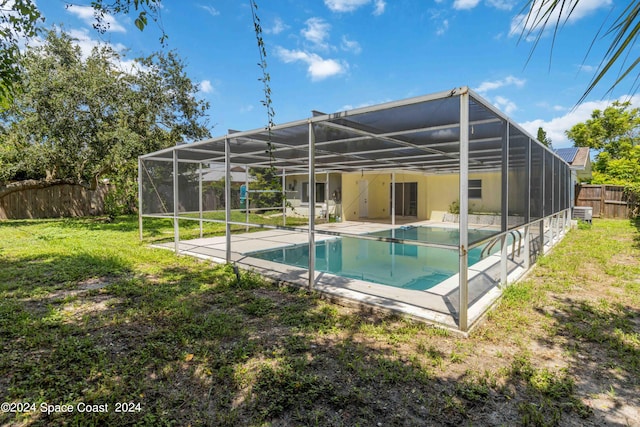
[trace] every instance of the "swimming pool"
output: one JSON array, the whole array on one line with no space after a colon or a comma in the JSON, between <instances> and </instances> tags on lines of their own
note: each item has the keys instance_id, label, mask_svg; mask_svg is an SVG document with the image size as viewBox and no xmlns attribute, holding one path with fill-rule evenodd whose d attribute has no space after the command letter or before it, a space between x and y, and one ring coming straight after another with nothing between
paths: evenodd
<instances>
[{"instance_id":1,"label":"swimming pool","mask_svg":"<svg viewBox=\"0 0 640 427\"><path fill-rule=\"evenodd\" d=\"M426 290L459 272L459 257L458 250L459 230L453 228L431 227L420 227L404 227L367 234L368 236L414 240L443 245L451 245L451 249L439 247L418 246L407 243L395 243L346 237L337 238L316 243L315 254L315 270L348 278L357 279L407 289ZM308 268L309 249L308 244L304 244L247 253L252 257L303 268ZM476 242L495 234L493 230L469 230L469 242ZM478 247L469 251L468 261L469 265L477 263L481 257L482 248ZM492 252L498 250L498 244Z\"/></svg>"}]
</instances>

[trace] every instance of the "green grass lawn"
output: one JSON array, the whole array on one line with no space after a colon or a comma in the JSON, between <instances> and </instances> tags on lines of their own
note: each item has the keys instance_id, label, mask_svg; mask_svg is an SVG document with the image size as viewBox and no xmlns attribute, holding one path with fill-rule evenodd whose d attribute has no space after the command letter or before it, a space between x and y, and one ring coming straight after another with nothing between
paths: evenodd
<instances>
[{"instance_id":1,"label":"green grass lawn","mask_svg":"<svg viewBox=\"0 0 640 427\"><path fill-rule=\"evenodd\" d=\"M173 241L174 233L172 226L172 218L161 219L153 218L145 218L143 226L145 241L151 243L166 241ZM225 221L225 211L215 211L213 212L205 212L203 216L203 235L208 236L225 236L225 224L221 222L214 222L210 220ZM180 240L191 239L200 237L199 214L182 214L180 220ZM249 214L248 223L253 224L282 226L283 222L281 212L267 212L263 214L253 213ZM286 221L286 227L307 226L308 220L304 217L287 216ZM231 222L247 222L246 213L234 210L231 214ZM245 233L248 227L240 225L230 225L232 233ZM259 231L260 227L250 227L248 231ZM128 221L128 225L137 227L137 221L134 225Z\"/></svg>"},{"instance_id":2,"label":"green grass lawn","mask_svg":"<svg viewBox=\"0 0 640 427\"><path fill-rule=\"evenodd\" d=\"M0 425L257 425L363 425L640 425L640 222L595 220L593 226L571 231L551 253L542 258L527 279L508 288L501 303L467 340L425 324L332 304L305 290L272 284L244 271L238 281L232 269L145 246L150 242L173 237L169 220L145 220L147 242L138 242L137 218L123 217L111 222L89 219L0 222L0 401L9 403L0 413ZM183 238L199 234L197 222L186 222Z\"/></svg>"}]
</instances>

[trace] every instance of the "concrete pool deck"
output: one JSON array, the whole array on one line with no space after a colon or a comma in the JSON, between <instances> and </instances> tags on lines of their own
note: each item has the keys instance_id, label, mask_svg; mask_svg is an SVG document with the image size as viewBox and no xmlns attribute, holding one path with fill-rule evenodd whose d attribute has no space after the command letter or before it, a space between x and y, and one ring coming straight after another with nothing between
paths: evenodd
<instances>
[{"instance_id":1,"label":"concrete pool deck","mask_svg":"<svg viewBox=\"0 0 640 427\"><path fill-rule=\"evenodd\" d=\"M411 290L360 280L347 278L327 273L316 271L314 275L314 289L328 297L346 305L366 306L386 311L401 313L416 319L430 322L458 331L458 273L427 290ZM309 233L275 229L231 235L231 262L241 268L254 271L270 279L308 288L308 273L306 269L251 257L248 253L268 249L273 249L309 243ZM469 299L468 318L471 325L492 306L502 291L499 287L500 275L500 254L495 254L483 259L469 268ZM226 254L226 236L218 236L179 241L179 253L213 261L217 263L224 263ZM319 242L337 237L321 232L334 232L356 235L391 229L391 224L379 222L349 222L316 224L315 242ZM508 260L508 283L517 280L524 272L524 251L519 251L520 255ZM404 222L405 225L457 228L457 224L431 221ZM173 250L175 246L173 241L152 246Z\"/></svg>"}]
</instances>

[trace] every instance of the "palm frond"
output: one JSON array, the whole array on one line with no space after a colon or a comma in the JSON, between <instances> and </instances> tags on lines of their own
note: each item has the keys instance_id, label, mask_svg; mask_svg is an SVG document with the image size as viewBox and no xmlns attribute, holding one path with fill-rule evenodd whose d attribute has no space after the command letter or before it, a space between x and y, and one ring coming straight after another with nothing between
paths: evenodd
<instances>
[{"instance_id":1,"label":"palm frond","mask_svg":"<svg viewBox=\"0 0 640 427\"><path fill-rule=\"evenodd\" d=\"M605 35L615 35L611 43L596 74L587 89L578 102L581 103L587 97L610 70L619 60L625 52L629 55L632 48L640 31L640 1L635 1L627 6L614 22ZM635 61L624 70L605 93L610 93L627 77L628 77L640 61L639 57ZM622 66L624 69L625 60ZM634 83L633 87L637 87Z\"/></svg>"},{"instance_id":2,"label":"palm frond","mask_svg":"<svg viewBox=\"0 0 640 427\"><path fill-rule=\"evenodd\" d=\"M628 65L633 46L640 32L640 0L631 0L606 31L602 32L609 19L608 15L596 33L588 48L585 60L597 41L609 37L613 38L589 85L577 103L582 103L591 92L602 82L604 77L612 72L614 65L621 64L621 70L614 82L605 93L610 93L624 81L632 76L633 72L640 61L640 57ZM533 44L526 62L529 63L543 36L547 31L552 30L551 48L549 54L549 68L551 65L551 61L559 31L575 12L580 0L528 0L521 10L521 15L524 15L522 30L518 42L535 37ZM635 76L631 88L634 93L637 89L639 77Z\"/></svg>"}]
</instances>

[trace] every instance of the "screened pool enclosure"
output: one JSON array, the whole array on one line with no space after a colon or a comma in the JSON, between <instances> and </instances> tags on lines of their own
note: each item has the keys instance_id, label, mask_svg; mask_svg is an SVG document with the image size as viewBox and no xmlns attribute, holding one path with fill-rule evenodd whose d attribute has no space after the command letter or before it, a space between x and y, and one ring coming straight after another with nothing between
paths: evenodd
<instances>
[{"instance_id":1,"label":"screened pool enclosure","mask_svg":"<svg viewBox=\"0 0 640 427\"><path fill-rule=\"evenodd\" d=\"M177 251L251 269L278 280L306 286L346 302L400 312L465 332L475 326L508 285L529 269L538 257L563 237L570 219L570 166L473 91L464 87L449 91L332 114L314 112L311 118L262 129L229 134L148 154L139 158L140 239L144 237L144 218L165 218L173 224L173 242L159 244Z\"/></svg>"}]
</instances>

